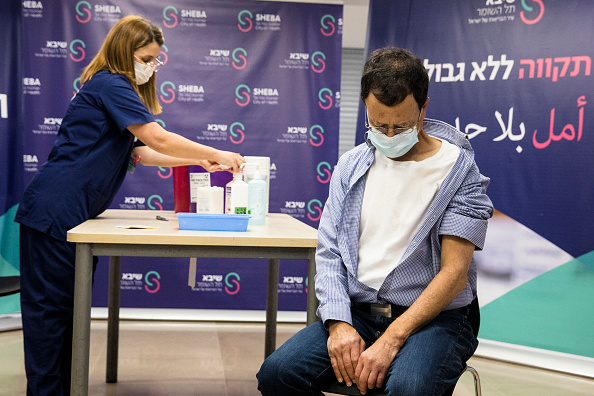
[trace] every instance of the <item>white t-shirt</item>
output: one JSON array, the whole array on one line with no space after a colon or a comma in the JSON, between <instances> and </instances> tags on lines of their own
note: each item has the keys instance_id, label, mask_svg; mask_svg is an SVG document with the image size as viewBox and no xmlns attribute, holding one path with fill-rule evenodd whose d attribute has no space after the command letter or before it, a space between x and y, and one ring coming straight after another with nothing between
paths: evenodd
<instances>
[{"instance_id":1,"label":"white t-shirt","mask_svg":"<svg viewBox=\"0 0 594 396\"><path fill-rule=\"evenodd\" d=\"M460 148L442 139L441 149L433 156L421 161L393 161L375 149L375 160L368 172L365 188L361 214L359 235L358 280L368 286L378 290L389 273L396 267L413 237L421 225L424 216L446 177L450 172L460 153Z\"/></svg>"}]
</instances>

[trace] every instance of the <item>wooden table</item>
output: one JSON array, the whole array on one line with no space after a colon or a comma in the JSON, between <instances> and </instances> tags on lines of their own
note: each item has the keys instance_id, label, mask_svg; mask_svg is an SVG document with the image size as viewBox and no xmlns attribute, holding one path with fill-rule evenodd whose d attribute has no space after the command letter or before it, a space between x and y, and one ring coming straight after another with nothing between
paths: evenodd
<instances>
[{"instance_id":1,"label":"wooden table","mask_svg":"<svg viewBox=\"0 0 594 396\"><path fill-rule=\"evenodd\" d=\"M265 356L273 352L276 346L276 323L278 304L279 259L308 259L308 269L307 324L316 321L315 313L317 302L314 291L315 259L315 250L317 242L317 230L286 214L268 214L265 226L248 226L247 232L186 231L179 229L177 218L172 211L106 210L103 214L68 231L67 240L76 243L76 260L74 302L71 395L88 395L90 324L93 256L110 256L109 267L107 369L106 382L117 382L118 337L119 325L120 256L210 258L265 258L269 259L266 315ZM124 229L117 226L144 225L155 229ZM156 214L165 217L170 221L156 220Z\"/></svg>"}]
</instances>

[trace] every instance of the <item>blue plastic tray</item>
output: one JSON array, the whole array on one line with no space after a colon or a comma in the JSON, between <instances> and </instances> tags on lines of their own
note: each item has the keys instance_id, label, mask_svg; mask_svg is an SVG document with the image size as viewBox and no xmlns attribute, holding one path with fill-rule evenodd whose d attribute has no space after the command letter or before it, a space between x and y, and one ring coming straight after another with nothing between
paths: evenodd
<instances>
[{"instance_id":1,"label":"blue plastic tray","mask_svg":"<svg viewBox=\"0 0 594 396\"><path fill-rule=\"evenodd\" d=\"M250 215L246 214L209 214L187 213L177 213L180 230L218 231L225 231L246 232Z\"/></svg>"}]
</instances>

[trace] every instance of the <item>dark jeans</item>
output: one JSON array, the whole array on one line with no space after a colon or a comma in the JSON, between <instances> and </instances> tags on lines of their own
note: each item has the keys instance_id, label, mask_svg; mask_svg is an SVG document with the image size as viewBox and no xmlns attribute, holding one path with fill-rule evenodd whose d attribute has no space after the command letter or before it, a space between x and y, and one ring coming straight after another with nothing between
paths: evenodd
<instances>
[{"instance_id":1,"label":"dark jeans","mask_svg":"<svg viewBox=\"0 0 594 396\"><path fill-rule=\"evenodd\" d=\"M385 386L389 395L402 395L406 396L423 395L443 395L451 392L468 361L478 346L478 341L467 318L469 312L445 311L416 333L409 337L390 366ZM266 359L257 375L260 391L264 396L322 395L321 391L336 379L330 361L327 349L328 333L321 322L316 322L297 333ZM381 316L375 316L353 309L353 325L369 347L394 319Z\"/></svg>"}]
</instances>

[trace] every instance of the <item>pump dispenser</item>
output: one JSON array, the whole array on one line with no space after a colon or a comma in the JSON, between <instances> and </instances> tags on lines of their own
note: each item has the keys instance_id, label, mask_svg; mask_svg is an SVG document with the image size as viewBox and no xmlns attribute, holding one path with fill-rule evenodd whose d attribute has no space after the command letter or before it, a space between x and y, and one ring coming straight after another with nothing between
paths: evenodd
<instances>
[{"instance_id":1,"label":"pump dispenser","mask_svg":"<svg viewBox=\"0 0 594 396\"><path fill-rule=\"evenodd\" d=\"M257 164L255 173L252 180L249 181L248 186L248 212L251 216L248 224L255 225L264 225L266 221L266 205L267 185L259 170L259 164Z\"/></svg>"},{"instance_id":2,"label":"pump dispenser","mask_svg":"<svg viewBox=\"0 0 594 396\"><path fill-rule=\"evenodd\" d=\"M233 173L233 180L226 185L225 192L226 193L225 200L225 214L247 214L248 198L248 184L243 181L243 172Z\"/></svg>"}]
</instances>

